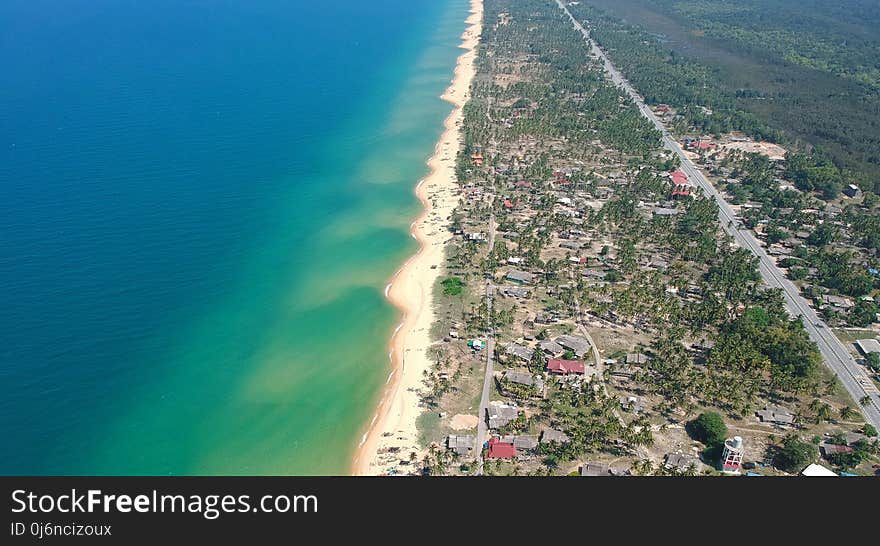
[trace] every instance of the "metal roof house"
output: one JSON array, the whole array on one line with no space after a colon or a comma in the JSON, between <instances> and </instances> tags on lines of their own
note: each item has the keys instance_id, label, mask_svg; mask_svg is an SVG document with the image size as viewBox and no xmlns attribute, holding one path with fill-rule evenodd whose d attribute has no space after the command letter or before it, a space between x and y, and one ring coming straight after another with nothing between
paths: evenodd
<instances>
[{"instance_id":1,"label":"metal roof house","mask_svg":"<svg viewBox=\"0 0 880 546\"><path fill-rule=\"evenodd\" d=\"M515 343L511 343L506 346L505 350L505 354L513 356L528 361L532 358L533 350L521 345Z\"/></svg>"},{"instance_id":2,"label":"metal roof house","mask_svg":"<svg viewBox=\"0 0 880 546\"><path fill-rule=\"evenodd\" d=\"M583 464L580 470L580 475L589 477L606 476L611 476L609 464L588 462Z\"/></svg>"},{"instance_id":3,"label":"metal roof house","mask_svg":"<svg viewBox=\"0 0 880 546\"><path fill-rule=\"evenodd\" d=\"M489 428L498 428L503 426L516 419L519 414L519 408L505 404L490 404L486 409L486 416Z\"/></svg>"},{"instance_id":4,"label":"metal roof house","mask_svg":"<svg viewBox=\"0 0 880 546\"><path fill-rule=\"evenodd\" d=\"M589 352L592 346L589 341L585 338L577 336L563 335L556 338L556 342L566 349L574 351L577 356L582 357L588 352Z\"/></svg>"},{"instance_id":5,"label":"metal roof house","mask_svg":"<svg viewBox=\"0 0 880 546\"><path fill-rule=\"evenodd\" d=\"M867 356L870 353L880 353L880 342L876 339L860 339L855 342L855 344L863 355Z\"/></svg>"},{"instance_id":6,"label":"metal roof house","mask_svg":"<svg viewBox=\"0 0 880 546\"><path fill-rule=\"evenodd\" d=\"M515 269L511 269L506 273L505 280L519 284L532 284L534 279L534 275L530 273Z\"/></svg>"},{"instance_id":7,"label":"metal roof house","mask_svg":"<svg viewBox=\"0 0 880 546\"><path fill-rule=\"evenodd\" d=\"M564 432L552 429L548 429L542 432L540 440L541 443L566 443L570 442L570 437L566 434Z\"/></svg>"},{"instance_id":8,"label":"metal roof house","mask_svg":"<svg viewBox=\"0 0 880 546\"><path fill-rule=\"evenodd\" d=\"M471 435L460 436L456 435L449 435L447 438L447 447L461 456L467 456L472 454L475 443L475 437Z\"/></svg>"}]
</instances>

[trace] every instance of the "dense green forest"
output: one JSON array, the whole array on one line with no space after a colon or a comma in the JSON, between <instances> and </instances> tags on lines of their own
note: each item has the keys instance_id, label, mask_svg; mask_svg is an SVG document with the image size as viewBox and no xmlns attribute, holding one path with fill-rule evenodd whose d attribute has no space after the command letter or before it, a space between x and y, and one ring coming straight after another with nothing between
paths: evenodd
<instances>
[{"instance_id":1,"label":"dense green forest","mask_svg":"<svg viewBox=\"0 0 880 546\"><path fill-rule=\"evenodd\" d=\"M817 156L821 164L831 161L836 171L833 176L867 190L880 191L880 31L880 4L870 0L845 0L838 2L779 0L736 0L732 2L701 0L585 0L569 7L575 16L588 22L594 37L651 104L667 103L680 109L682 126L692 126L711 134L737 129L757 138L781 142Z\"/></svg>"}]
</instances>

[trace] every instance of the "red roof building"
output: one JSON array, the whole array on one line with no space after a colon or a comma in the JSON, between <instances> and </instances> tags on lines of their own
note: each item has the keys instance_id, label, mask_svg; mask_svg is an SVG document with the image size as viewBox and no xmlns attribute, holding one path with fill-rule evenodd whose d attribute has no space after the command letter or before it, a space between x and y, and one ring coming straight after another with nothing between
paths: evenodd
<instances>
[{"instance_id":1,"label":"red roof building","mask_svg":"<svg viewBox=\"0 0 880 546\"><path fill-rule=\"evenodd\" d=\"M695 139L689 138L684 140L685 146L689 148L694 148L702 150L710 150L716 147L715 143L708 141L704 141L700 139Z\"/></svg>"},{"instance_id":2,"label":"red roof building","mask_svg":"<svg viewBox=\"0 0 880 546\"><path fill-rule=\"evenodd\" d=\"M686 174L679 170L677 170L670 173L670 178L674 184L687 184L689 179Z\"/></svg>"},{"instance_id":3,"label":"red roof building","mask_svg":"<svg viewBox=\"0 0 880 546\"><path fill-rule=\"evenodd\" d=\"M511 209L515 207L514 203L509 200L505 199L507 200L504 200L503 205L505 208Z\"/></svg>"},{"instance_id":4,"label":"red roof building","mask_svg":"<svg viewBox=\"0 0 880 546\"><path fill-rule=\"evenodd\" d=\"M492 437L488 443L488 451L486 457L488 459L510 459L516 457L517 453L515 446L511 443L502 442L496 438Z\"/></svg>"},{"instance_id":5,"label":"red roof building","mask_svg":"<svg viewBox=\"0 0 880 546\"><path fill-rule=\"evenodd\" d=\"M555 359L549 359L547 365L547 370L552 373L565 375L575 373L583 374L585 370L584 363L576 360Z\"/></svg>"},{"instance_id":6,"label":"red roof building","mask_svg":"<svg viewBox=\"0 0 880 546\"><path fill-rule=\"evenodd\" d=\"M855 450L853 448L848 446L824 443L820 446L820 450L824 456L828 456L834 454L845 453L851 453Z\"/></svg>"},{"instance_id":7,"label":"red roof building","mask_svg":"<svg viewBox=\"0 0 880 546\"><path fill-rule=\"evenodd\" d=\"M690 195L691 190L688 178L686 174L679 170L677 170L670 173L670 177L674 187L672 193L673 198L680 196L686 197Z\"/></svg>"}]
</instances>

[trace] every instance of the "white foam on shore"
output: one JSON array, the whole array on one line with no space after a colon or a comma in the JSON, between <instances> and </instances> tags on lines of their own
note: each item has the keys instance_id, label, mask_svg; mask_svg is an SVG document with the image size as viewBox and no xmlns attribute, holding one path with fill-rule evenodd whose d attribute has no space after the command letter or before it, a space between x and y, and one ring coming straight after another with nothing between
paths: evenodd
<instances>
[{"instance_id":1,"label":"white foam on shore","mask_svg":"<svg viewBox=\"0 0 880 546\"><path fill-rule=\"evenodd\" d=\"M439 167L431 162L438 163L451 161L447 155L451 144L443 139L453 131L460 131L461 120L455 120L454 129L450 121L454 115L463 116L463 102L457 98L452 86L455 85L465 55L471 54L469 61L471 70L475 70L473 65L479 36L475 45L470 47L463 43L458 46L468 51L460 56L455 66L456 76L452 78L450 87L443 93L442 98L456 105L444 121L445 132L435 146L433 153L427 161L432 173L418 180L415 189L423 206L423 213L410 224L410 236L421 243L418 251L408 259L396 272L385 288L384 296L399 308L404 308L405 297L399 302L395 302L392 293L399 275L410 266L412 262L426 253L430 246L437 246L440 242L419 239L420 235L428 235L419 231L418 227L421 222L428 228L429 219L440 217L431 209L435 204L432 196L419 193L425 182L431 182L433 176L437 175ZM401 358L398 366L394 366L396 350L393 345L388 355L392 368L386 380L386 384L377 412L371 421L366 433L362 436L359 448L374 441L378 443L379 439L371 440L378 429L387 426L383 423L388 417L391 404L396 404L397 398L401 393L399 382L407 379L409 371L404 372L404 360L402 352L411 349L399 348ZM462 40L471 36L475 26L478 33L481 20L478 14L482 12L482 1L472 0L471 5L472 11L466 22L469 26L462 35ZM376 454L359 450L355 460L355 468L359 467L359 463L373 464L372 458ZM395 328L391 338L392 345L406 324L408 310L404 312L401 321ZM448 190L444 190L437 195L455 195ZM464 89L463 101L467 101L469 93ZM461 138L460 132L455 138ZM405 281L412 281L409 276ZM363 471L354 470L356 474ZM396 374L399 369L402 373Z\"/></svg>"}]
</instances>

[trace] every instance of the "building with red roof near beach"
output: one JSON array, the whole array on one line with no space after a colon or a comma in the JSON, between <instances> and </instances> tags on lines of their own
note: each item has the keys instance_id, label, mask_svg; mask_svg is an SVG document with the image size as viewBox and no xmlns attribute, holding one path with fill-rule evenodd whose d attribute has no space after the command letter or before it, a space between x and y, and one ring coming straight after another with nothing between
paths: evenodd
<instances>
[{"instance_id":1,"label":"building with red roof near beach","mask_svg":"<svg viewBox=\"0 0 880 546\"><path fill-rule=\"evenodd\" d=\"M488 459L508 459L515 458L517 454L516 447L511 443L501 442L498 438L492 437L488 443L488 451L486 457Z\"/></svg>"},{"instance_id":2,"label":"building with red roof near beach","mask_svg":"<svg viewBox=\"0 0 880 546\"><path fill-rule=\"evenodd\" d=\"M584 363L576 360L555 359L550 359L547 363L547 369L549 372L558 374L565 375L574 373L583 374L585 370Z\"/></svg>"}]
</instances>

